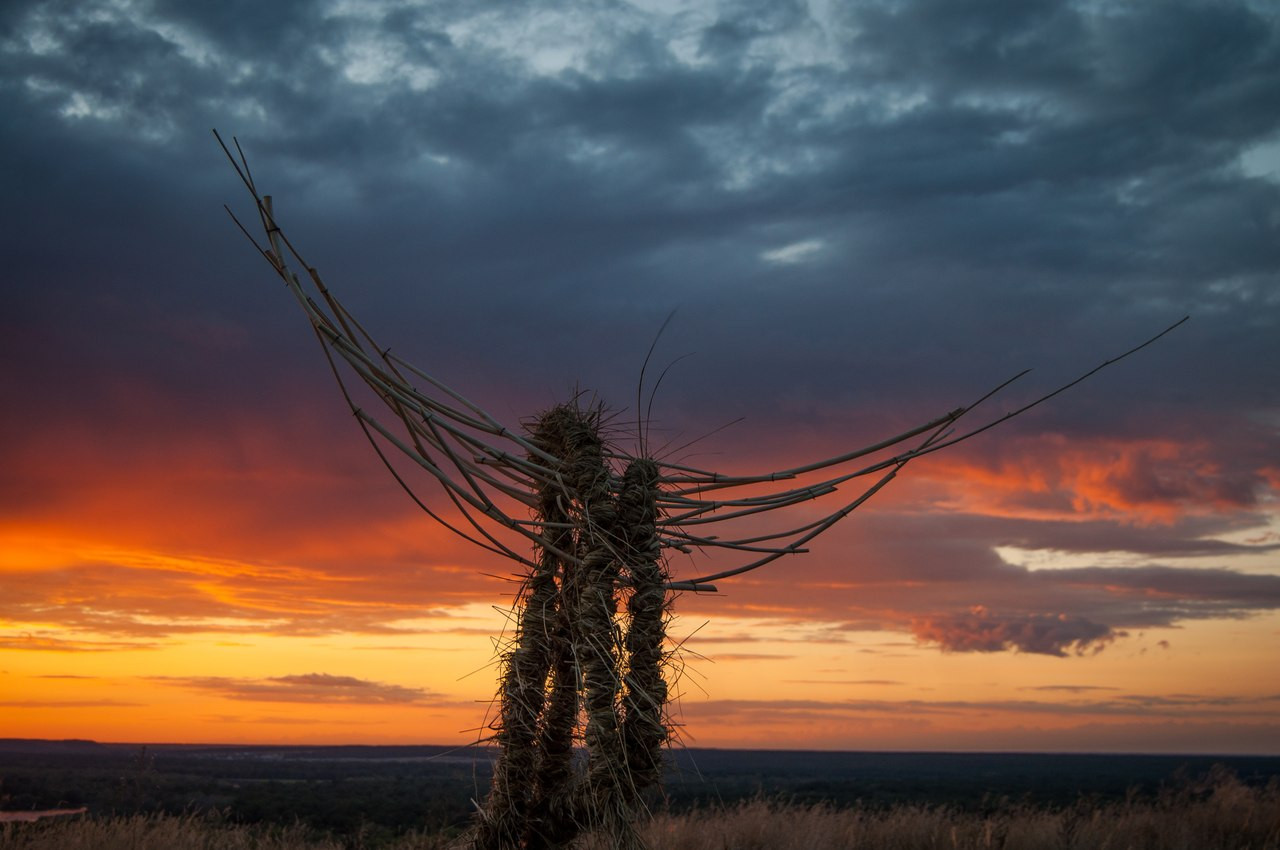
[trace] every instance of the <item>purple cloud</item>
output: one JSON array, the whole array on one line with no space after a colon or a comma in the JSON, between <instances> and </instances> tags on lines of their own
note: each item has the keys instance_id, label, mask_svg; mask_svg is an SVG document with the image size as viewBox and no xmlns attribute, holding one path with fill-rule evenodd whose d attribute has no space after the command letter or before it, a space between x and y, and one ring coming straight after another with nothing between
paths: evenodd
<instances>
[{"instance_id":1,"label":"purple cloud","mask_svg":"<svg viewBox=\"0 0 1280 850\"><path fill-rule=\"evenodd\" d=\"M1118 637L1127 636L1125 632L1083 618L1060 614L1027 614L998 616L979 605L966 614L919 618L912 623L912 631L921 642L938 644L944 651L961 652L995 652L1012 649L1022 652L1066 657L1068 650L1080 655L1091 649L1096 653Z\"/></svg>"},{"instance_id":2,"label":"purple cloud","mask_svg":"<svg viewBox=\"0 0 1280 850\"><path fill-rule=\"evenodd\" d=\"M213 693L228 699L264 702L297 702L355 704L406 704L423 702L429 695L427 690L324 673L311 673L258 679L219 677L152 677L153 680Z\"/></svg>"}]
</instances>

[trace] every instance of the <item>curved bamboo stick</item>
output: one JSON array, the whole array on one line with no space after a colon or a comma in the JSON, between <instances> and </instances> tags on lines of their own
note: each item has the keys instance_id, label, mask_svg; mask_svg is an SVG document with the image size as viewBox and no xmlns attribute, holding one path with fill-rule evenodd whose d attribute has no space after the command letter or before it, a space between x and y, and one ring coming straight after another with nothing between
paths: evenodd
<instances>
[{"instance_id":1,"label":"curved bamboo stick","mask_svg":"<svg viewBox=\"0 0 1280 850\"><path fill-rule=\"evenodd\" d=\"M545 545L545 524L512 516L496 500L531 508L535 490L559 494L566 505L577 498L560 473L562 459L506 426L455 389L383 347L329 290L317 270L306 262L278 225L270 196L260 194L237 141L238 160L218 136L219 143L254 201L268 246L262 247L232 212L235 223L273 267L302 308L328 353L335 353L367 385L405 429L404 439L354 402L332 357L329 362L354 413L388 469L393 467L372 436L376 432L435 479L479 538L452 526L426 507L394 470L397 480L429 515L473 543L529 566L534 564L483 527L486 522L527 542ZM705 589L709 582L749 572L786 555L805 551L803 546L881 490L908 462L966 441L1026 412L1149 345L1188 320L1184 317L1154 336L1030 402L958 435L953 428L961 418L1026 374L1025 370L993 388L971 405L955 409L892 437L820 460L762 473L728 474L655 458L656 539L660 548L688 552L697 547L761 554L755 561L699 577L665 582L666 589ZM726 527L836 493L852 479L881 475L853 500L821 518L784 530L742 535L700 534L693 529ZM799 479L881 453L922 434L929 435L920 445L848 471L774 492L704 498L712 494ZM610 488L619 486L621 468L638 458L613 446L603 446L602 462L617 465L608 474ZM320 301L307 294L302 278L290 269L290 258L304 267ZM598 534L590 514L572 519L583 533ZM638 433L642 455L648 440L641 421ZM551 555L576 563L573 553L552 551ZM429 392L413 386L409 374L426 383Z\"/></svg>"}]
</instances>

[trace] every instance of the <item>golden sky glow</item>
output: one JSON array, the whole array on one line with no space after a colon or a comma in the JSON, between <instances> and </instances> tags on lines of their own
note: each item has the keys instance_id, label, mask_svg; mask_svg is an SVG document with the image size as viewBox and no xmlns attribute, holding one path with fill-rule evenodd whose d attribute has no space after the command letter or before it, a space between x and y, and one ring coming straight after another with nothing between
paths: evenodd
<instances>
[{"instance_id":1,"label":"golden sky glow","mask_svg":"<svg viewBox=\"0 0 1280 850\"><path fill-rule=\"evenodd\" d=\"M1170 446L1064 446L1052 439L1013 444L1002 466L938 458L916 464L920 474L853 517L812 553L724 584L717 596L679 598L671 631L681 740L690 745L818 748L1276 751L1280 685L1273 670L1280 615L1265 613L1179 616L1101 632L1083 631L1072 601L1143 611L1146 602L1193 606L1201 590L1141 579L1144 558L1134 555L1102 576L1088 573L1102 555L1011 548L1026 564L1007 563L994 583L966 564L920 565L910 529L948 530L948 517L1122 523L1143 531L1165 527L1185 511L1215 511L1215 503L1140 493L1130 478L1140 458L1174 453ZM508 571L504 564L487 564L396 499L377 499L372 515L288 468L288 451L265 495L250 481L226 507L186 482L220 477L194 463L133 473L120 487L84 476L74 504L0 525L4 598L0 625L0 705L9 735L130 741L466 743L479 737L495 682L495 646L506 623L512 585L482 573ZM294 495L315 513L282 511L269 529L258 513Z\"/></svg>"}]
</instances>

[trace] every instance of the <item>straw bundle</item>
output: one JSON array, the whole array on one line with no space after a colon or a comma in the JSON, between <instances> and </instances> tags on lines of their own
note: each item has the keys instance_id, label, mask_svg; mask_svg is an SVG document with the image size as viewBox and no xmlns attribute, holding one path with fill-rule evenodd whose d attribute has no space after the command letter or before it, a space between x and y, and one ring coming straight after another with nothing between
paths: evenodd
<instances>
[{"instance_id":1,"label":"straw bundle","mask_svg":"<svg viewBox=\"0 0 1280 850\"><path fill-rule=\"evenodd\" d=\"M542 415L529 427L532 445L559 459L554 475L538 487L535 511L544 542L517 602L515 638L505 657L498 697L500 715L492 725L501 750L488 799L471 837L476 850L564 847L585 830L601 830L620 847L638 842L633 826L642 791L656 782L661 772L662 746L670 735L663 716L668 693L662 673L666 599L657 524L658 466L651 460L635 460L618 476L612 472L600 428L603 417L600 406L583 409L575 403L556 406ZM629 592L624 635L618 606L624 587ZM585 763L573 759L575 742L586 749Z\"/></svg>"}]
</instances>

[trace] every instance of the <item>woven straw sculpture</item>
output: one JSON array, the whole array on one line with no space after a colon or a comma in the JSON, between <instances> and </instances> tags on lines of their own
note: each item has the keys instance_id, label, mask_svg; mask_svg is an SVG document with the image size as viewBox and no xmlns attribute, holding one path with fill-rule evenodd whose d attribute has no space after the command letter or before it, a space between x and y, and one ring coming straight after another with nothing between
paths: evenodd
<instances>
[{"instance_id":1,"label":"woven straw sculpture","mask_svg":"<svg viewBox=\"0 0 1280 850\"><path fill-rule=\"evenodd\" d=\"M663 749L673 734L668 709L666 626L673 593L715 591L715 583L796 553L884 487L908 463L1009 420L1161 337L1175 326L1027 404L964 431L958 421L1025 372L1005 381L983 397L882 441L818 461L759 474L726 475L647 455L645 448L633 452L609 434L605 408L580 396L540 414L521 430L510 429L455 390L381 346L342 305L279 229L270 197L259 193L238 142L235 155L218 139L254 201L266 245L236 221L294 295L314 329L357 421L396 480L433 519L481 548L516 563L525 579L516 602L514 635L503 655L493 739L500 747L490 792L466 841L477 850L566 847L583 831L603 832L615 847L638 846L634 823L643 808L644 793L661 778ZM452 506L447 517L419 498L388 457L389 447L421 468L444 492ZM740 561L704 575L674 579L667 573L668 553L697 551L737 556ZM838 493L846 484L854 487L828 514L800 524L765 530L766 514L786 517L788 508ZM372 411L356 403L350 384L353 375L371 390L383 407Z\"/></svg>"}]
</instances>

